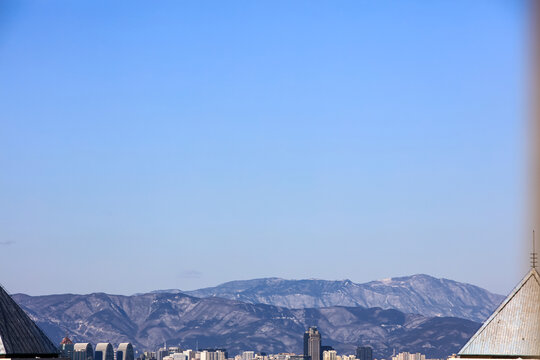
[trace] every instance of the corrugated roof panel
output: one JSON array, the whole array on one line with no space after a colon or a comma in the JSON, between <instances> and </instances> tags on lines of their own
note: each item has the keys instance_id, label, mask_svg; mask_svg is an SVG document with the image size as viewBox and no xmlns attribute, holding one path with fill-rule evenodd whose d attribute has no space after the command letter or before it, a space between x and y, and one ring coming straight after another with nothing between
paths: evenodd
<instances>
[{"instance_id":1,"label":"corrugated roof panel","mask_svg":"<svg viewBox=\"0 0 540 360\"><path fill-rule=\"evenodd\" d=\"M533 268L522 281L469 341L458 354L465 356L470 355L540 356L540 274Z\"/></svg>"},{"instance_id":2,"label":"corrugated roof panel","mask_svg":"<svg viewBox=\"0 0 540 360\"><path fill-rule=\"evenodd\" d=\"M38 357L51 357L59 354L55 346L41 330L9 295L0 285L0 356L7 357L14 357L27 356Z\"/></svg>"}]
</instances>

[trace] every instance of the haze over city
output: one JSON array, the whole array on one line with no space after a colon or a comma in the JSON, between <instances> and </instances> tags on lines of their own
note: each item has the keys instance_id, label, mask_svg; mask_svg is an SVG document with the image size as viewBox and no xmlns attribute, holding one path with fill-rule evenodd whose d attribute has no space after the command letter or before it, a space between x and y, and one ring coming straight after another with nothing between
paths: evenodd
<instances>
[{"instance_id":1,"label":"haze over city","mask_svg":"<svg viewBox=\"0 0 540 360\"><path fill-rule=\"evenodd\" d=\"M43 294L100 292L130 294L160 289L197 289L232 280L264 277L346 279L358 282L421 273L479 285L495 293L507 294L522 276L522 241L530 236L526 224L526 163L527 53L526 8L520 1L386 2L211 2L56 2L5 1L0 4L0 109L0 242L2 285L11 293Z\"/></svg>"}]
</instances>

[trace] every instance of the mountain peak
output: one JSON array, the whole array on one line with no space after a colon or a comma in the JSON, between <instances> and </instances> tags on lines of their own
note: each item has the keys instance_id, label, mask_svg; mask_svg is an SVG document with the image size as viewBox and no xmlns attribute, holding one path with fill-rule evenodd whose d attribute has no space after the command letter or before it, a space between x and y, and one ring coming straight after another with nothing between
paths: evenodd
<instances>
[{"instance_id":1,"label":"mountain peak","mask_svg":"<svg viewBox=\"0 0 540 360\"><path fill-rule=\"evenodd\" d=\"M289 308L316 308L334 306L345 306L378 307L385 309L397 309L404 312L422 314L432 316L455 316L482 322L500 302L504 298L473 285L435 277L425 274L414 274L414 275L389 278L365 283L355 283L349 279L332 281L319 279L287 280L279 278L267 278L248 280L232 281L214 287L185 292L196 297L218 297L252 303L259 303Z\"/></svg>"}]
</instances>

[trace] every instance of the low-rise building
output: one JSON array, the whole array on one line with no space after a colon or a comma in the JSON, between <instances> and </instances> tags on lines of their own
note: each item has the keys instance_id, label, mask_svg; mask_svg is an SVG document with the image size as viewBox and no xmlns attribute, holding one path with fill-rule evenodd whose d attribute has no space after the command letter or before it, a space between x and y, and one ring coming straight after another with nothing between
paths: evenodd
<instances>
[{"instance_id":1,"label":"low-rise building","mask_svg":"<svg viewBox=\"0 0 540 360\"><path fill-rule=\"evenodd\" d=\"M74 345L73 360L93 360L94 354L92 345L89 343L77 343Z\"/></svg>"}]
</instances>

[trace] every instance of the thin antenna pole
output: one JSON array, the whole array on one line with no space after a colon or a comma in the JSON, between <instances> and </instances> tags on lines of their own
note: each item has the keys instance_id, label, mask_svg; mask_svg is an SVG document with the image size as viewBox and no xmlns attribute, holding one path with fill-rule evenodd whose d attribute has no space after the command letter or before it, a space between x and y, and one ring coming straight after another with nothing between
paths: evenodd
<instances>
[{"instance_id":1,"label":"thin antenna pole","mask_svg":"<svg viewBox=\"0 0 540 360\"><path fill-rule=\"evenodd\" d=\"M533 250L530 257L531 261L531 268L535 269L537 266L537 261L538 259L537 254L535 250L535 230L533 230L533 235L532 242L533 240L532 249Z\"/></svg>"}]
</instances>

